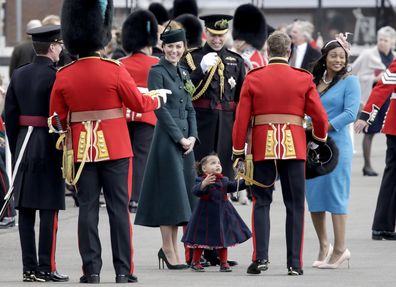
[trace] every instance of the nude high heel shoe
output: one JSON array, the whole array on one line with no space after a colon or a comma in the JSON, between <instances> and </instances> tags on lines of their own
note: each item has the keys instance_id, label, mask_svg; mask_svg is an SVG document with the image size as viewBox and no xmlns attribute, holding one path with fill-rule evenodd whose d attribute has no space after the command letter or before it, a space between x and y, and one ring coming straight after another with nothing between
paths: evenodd
<instances>
[{"instance_id":1,"label":"nude high heel shoe","mask_svg":"<svg viewBox=\"0 0 396 287\"><path fill-rule=\"evenodd\" d=\"M333 251L333 247L330 243L329 248L327 254L323 261L321 261L317 260L313 262L312 267L316 268L320 265L324 263L328 263L328 262L330 259L332 255Z\"/></svg>"},{"instance_id":2,"label":"nude high heel shoe","mask_svg":"<svg viewBox=\"0 0 396 287\"><path fill-rule=\"evenodd\" d=\"M331 264L327 263L324 263L318 266L319 269L336 269L345 261L349 262L348 263L348 268L350 267L349 263L350 257L351 259L351 254L349 250L347 249L345 249L345 250L339 259L335 262Z\"/></svg>"}]
</instances>

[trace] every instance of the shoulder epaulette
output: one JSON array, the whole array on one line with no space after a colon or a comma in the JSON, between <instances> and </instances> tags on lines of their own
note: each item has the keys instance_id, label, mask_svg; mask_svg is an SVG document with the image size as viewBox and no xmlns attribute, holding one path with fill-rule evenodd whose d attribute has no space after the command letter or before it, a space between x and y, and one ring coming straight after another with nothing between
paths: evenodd
<instances>
[{"instance_id":1,"label":"shoulder epaulette","mask_svg":"<svg viewBox=\"0 0 396 287\"><path fill-rule=\"evenodd\" d=\"M103 57L99 58L104 61L110 62L115 64L119 66L121 65L121 62L117 60L108 58L101 58Z\"/></svg>"},{"instance_id":2,"label":"shoulder epaulette","mask_svg":"<svg viewBox=\"0 0 396 287\"><path fill-rule=\"evenodd\" d=\"M312 76L312 73L307 70L302 68L298 68L290 66L292 68L295 70L296 70L307 73L308 74Z\"/></svg>"},{"instance_id":3,"label":"shoulder epaulette","mask_svg":"<svg viewBox=\"0 0 396 287\"><path fill-rule=\"evenodd\" d=\"M200 47L196 47L189 49L188 48L188 53L194 53L202 49L203 48L201 45Z\"/></svg>"},{"instance_id":4,"label":"shoulder epaulette","mask_svg":"<svg viewBox=\"0 0 396 287\"><path fill-rule=\"evenodd\" d=\"M239 56L237 57L243 59L241 55L238 53L227 48L226 49L226 50L236 56Z\"/></svg>"},{"instance_id":5,"label":"shoulder epaulette","mask_svg":"<svg viewBox=\"0 0 396 287\"><path fill-rule=\"evenodd\" d=\"M76 62L78 61L75 61L77 60L73 61L63 66L58 68L58 72L59 72L64 69L70 66Z\"/></svg>"},{"instance_id":6,"label":"shoulder epaulette","mask_svg":"<svg viewBox=\"0 0 396 287\"><path fill-rule=\"evenodd\" d=\"M247 74L249 74L262 69L266 67L267 66L259 66L261 67L257 67L252 69L247 72Z\"/></svg>"}]
</instances>

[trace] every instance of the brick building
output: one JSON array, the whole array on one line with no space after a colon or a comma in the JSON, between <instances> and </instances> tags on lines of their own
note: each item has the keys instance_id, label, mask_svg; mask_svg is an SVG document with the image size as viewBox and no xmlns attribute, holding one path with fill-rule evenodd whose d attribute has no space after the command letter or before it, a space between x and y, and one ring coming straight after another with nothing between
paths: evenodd
<instances>
[{"instance_id":1,"label":"brick building","mask_svg":"<svg viewBox=\"0 0 396 287\"><path fill-rule=\"evenodd\" d=\"M63 1L61 0L20 0L21 6L21 30L22 40L25 36L25 28L27 23L32 19L37 19L42 20L46 15L53 14L60 15L61 6ZM17 0L6 0L4 4L4 32L6 39L6 46L13 46L17 43L16 18L16 14Z\"/></svg>"}]
</instances>

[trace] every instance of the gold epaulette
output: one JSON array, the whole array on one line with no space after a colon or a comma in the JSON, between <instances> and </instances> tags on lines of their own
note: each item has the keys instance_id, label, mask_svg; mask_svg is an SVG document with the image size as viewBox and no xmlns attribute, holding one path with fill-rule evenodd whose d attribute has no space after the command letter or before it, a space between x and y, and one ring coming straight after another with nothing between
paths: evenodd
<instances>
[{"instance_id":1,"label":"gold epaulette","mask_svg":"<svg viewBox=\"0 0 396 287\"><path fill-rule=\"evenodd\" d=\"M117 60L108 58L101 58L103 57L99 58L104 61L110 62L115 64L119 66L121 65L121 62Z\"/></svg>"},{"instance_id":2,"label":"gold epaulette","mask_svg":"<svg viewBox=\"0 0 396 287\"><path fill-rule=\"evenodd\" d=\"M196 70L196 67L192 56L190 52L188 52L185 57L187 63L189 67L192 71Z\"/></svg>"},{"instance_id":3,"label":"gold epaulette","mask_svg":"<svg viewBox=\"0 0 396 287\"><path fill-rule=\"evenodd\" d=\"M73 61L63 66L58 68L58 72L70 66L76 62L76 60Z\"/></svg>"}]
</instances>

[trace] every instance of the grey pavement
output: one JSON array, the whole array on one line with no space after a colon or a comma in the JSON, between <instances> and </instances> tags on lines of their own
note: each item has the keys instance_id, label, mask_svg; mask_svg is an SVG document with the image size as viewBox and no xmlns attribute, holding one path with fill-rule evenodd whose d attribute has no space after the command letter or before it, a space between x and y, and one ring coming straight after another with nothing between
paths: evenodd
<instances>
[{"instance_id":1,"label":"grey pavement","mask_svg":"<svg viewBox=\"0 0 396 287\"><path fill-rule=\"evenodd\" d=\"M356 154L353 160L353 165L350 210L347 226L347 245L351 252L350 269L346 261L338 270L322 270L314 269L310 266L318 254L318 244L309 213L306 212L304 256L304 276L286 276L286 245L284 232L285 212L279 185L275 192L271 212L270 269L258 276L249 276L245 273L252 254L252 240L240 245L229 249L229 258L239 262L239 266L233 267L233 273L219 273L217 267L209 267L205 273L196 273L189 270L178 271L158 269L157 253L161 243L159 229L135 226L133 230L134 245L135 273L138 277L140 286L202 286L206 285L221 286L317 286L394 286L396 279L395 264L396 254L396 241L371 241L371 224L384 165L385 149L385 135L379 135L374 138L373 163L376 170L381 173L379 177L362 177L361 135L355 137ZM0 286L24 286L33 284L54 285L79 285L78 280L81 275L81 260L79 256L77 242L77 221L78 209L73 206L72 199L67 197L67 210L60 212L57 251L57 269L62 273L68 274L72 280L66 283L23 283L21 257L18 232L16 227L8 230L0 230ZM101 274L101 285L114 284L114 273L112 265L109 228L106 211L103 207L100 212L100 231L103 253L103 266ZM246 222L250 227L251 206L243 206L236 204L236 208ZM332 239L332 226L328 220L328 231ZM184 254L180 244L180 256ZM134 221L134 214L130 219Z\"/></svg>"}]
</instances>

